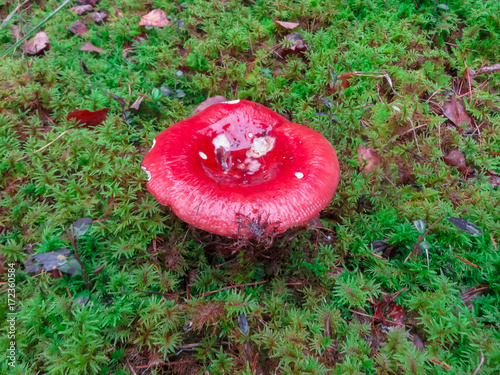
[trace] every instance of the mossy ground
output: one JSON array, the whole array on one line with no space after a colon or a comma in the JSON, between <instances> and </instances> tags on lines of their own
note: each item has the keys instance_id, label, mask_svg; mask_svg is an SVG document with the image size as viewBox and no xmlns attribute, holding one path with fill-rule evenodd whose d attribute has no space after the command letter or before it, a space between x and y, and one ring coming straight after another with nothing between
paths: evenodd
<instances>
[{"instance_id":1,"label":"mossy ground","mask_svg":"<svg viewBox=\"0 0 500 375\"><path fill-rule=\"evenodd\" d=\"M500 251L500 192L495 187L500 167L500 73L479 74L472 79L466 73L500 62L500 3L496 0L401 1L389 0L176 1L100 1L95 8L110 14L102 25L70 11L68 5L40 28L50 37L50 50L32 58L19 49L0 59L0 272L5 278L9 263L16 269L16 367L10 367L5 356L9 346L6 284L2 285L1 304L0 373L16 374L287 374L320 373L498 374L500 370ZM232 256L233 243L188 227L148 194L140 163L157 132L190 115L199 102L213 95L253 100L324 134L336 148L342 171L341 183L331 205L320 214L323 224L331 230L303 230L274 238L273 244L251 243ZM88 304L78 303L88 288L82 275L25 272L24 263L30 255L72 247L68 230L77 219L91 217L95 223L76 243L89 280ZM26 3L0 30L0 54L16 41L12 26L28 32L61 3L51 0ZM112 107L105 122L92 130L65 118L74 109L95 110ZM455 95L464 102L464 110L472 120L469 125L457 126L443 116L442 107ZM147 28L138 27L141 17L155 7L165 10L172 26ZM363 176L357 151L360 143L381 155L381 163ZM452 225L446 217L465 218L479 227L483 235L473 236ZM466 170L446 164L442 157L454 147L465 155ZM291 32L300 33L309 50L298 54L290 53L294 43L283 38ZM69 26L78 20L86 22L89 32L82 37L70 33ZM19 4L2 1L0 18L5 18ZM104 50L100 54L78 50L87 41ZM275 20L301 23L292 32L275 24ZM141 95L146 95L139 110L129 108ZM413 222L421 219L428 223L421 233ZM416 243L429 253L413 251ZM123 106L109 94L125 99ZM85 74L81 61L93 74Z\"/></svg>"}]
</instances>

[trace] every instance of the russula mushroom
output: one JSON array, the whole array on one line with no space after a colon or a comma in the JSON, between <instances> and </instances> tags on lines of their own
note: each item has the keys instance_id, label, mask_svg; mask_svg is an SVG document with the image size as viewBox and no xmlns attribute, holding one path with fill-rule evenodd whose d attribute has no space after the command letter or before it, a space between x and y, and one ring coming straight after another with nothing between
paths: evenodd
<instances>
[{"instance_id":1,"label":"russula mushroom","mask_svg":"<svg viewBox=\"0 0 500 375\"><path fill-rule=\"evenodd\" d=\"M293 123L260 104L244 100L235 100L213 105L192 117L181 121L164 130L154 139L152 148L142 161L142 168L148 176L147 190L162 204L170 206L178 217L194 226L209 232L229 237L260 236L270 232L281 233L291 227L304 224L318 215L330 202L338 185L340 172L335 150L325 137L308 127Z\"/></svg>"}]
</instances>

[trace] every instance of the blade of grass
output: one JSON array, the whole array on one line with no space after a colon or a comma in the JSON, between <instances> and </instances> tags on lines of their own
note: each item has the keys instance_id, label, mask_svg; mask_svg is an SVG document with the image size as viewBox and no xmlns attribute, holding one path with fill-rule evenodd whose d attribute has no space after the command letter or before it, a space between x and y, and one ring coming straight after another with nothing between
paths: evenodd
<instances>
[{"instance_id":1,"label":"blade of grass","mask_svg":"<svg viewBox=\"0 0 500 375\"><path fill-rule=\"evenodd\" d=\"M61 10L64 6L68 4L71 0L65 0L63 3L54 10L37 25L24 36L13 45L5 52L0 56L0 60L1 60L7 55L14 50L20 45L35 32L40 28L51 18Z\"/></svg>"}]
</instances>

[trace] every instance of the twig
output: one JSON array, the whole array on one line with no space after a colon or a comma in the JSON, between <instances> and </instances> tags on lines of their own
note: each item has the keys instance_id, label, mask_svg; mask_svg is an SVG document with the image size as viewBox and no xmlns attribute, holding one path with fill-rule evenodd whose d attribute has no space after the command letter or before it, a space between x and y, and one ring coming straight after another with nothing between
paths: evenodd
<instances>
[{"instance_id":1,"label":"twig","mask_svg":"<svg viewBox=\"0 0 500 375\"><path fill-rule=\"evenodd\" d=\"M135 291L148 294L155 295L159 295L168 297L169 296L176 296L179 294L177 293L165 293L161 292L151 291L140 290L136 288L134 288L134 292Z\"/></svg>"},{"instance_id":2,"label":"twig","mask_svg":"<svg viewBox=\"0 0 500 375\"><path fill-rule=\"evenodd\" d=\"M65 0L62 4L53 11L38 24L31 30L27 33L13 45L5 52L0 56L0 60L1 60L20 45L35 32L40 28L51 18L60 11L63 7L67 5L71 0Z\"/></svg>"},{"instance_id":3,"label":"twig","mask_svg":"<svg viewBox=\"0 0 500 375\"><path fill-rule=\"evenodd\" d=\"M417 129L424 127L428 125L428 123L424 124L423 124L416 127L412 127L412 128L398 135L398 137L401 137L409 133L413 132Z\"/></svg>"},{"instance_id":4,"label":"twig","mask_svg":"<svg viewBox=\"0 0 500 375\"><path fill-rule=\"evenodd\" d=\"M236 288L241 287L258 285L259 284L267 283L270 280L265 280L263 281L251 283L247 283L230 286L225 287L209 292L202 293L194 296L194 297L203 296L207 296L224 290Z\"/></svg>"},{"instance_id":5,"label":"twig","mask_svg":"<svg viewBox=\"0 0 500 375\"><path fill-rule=\"evenodd\" d=\"M412 128L414 136L416 147L417 145L417 149L420 154L421 151L418 143L417 136L413 122L411 118L408 118L409 122L410 121Z\"/></svg>"},{"instance_id":6,"label":"twig","mask_svg":"<svg viewBox=\"0 0 500 375\"><path fill-rule=\"evenodd\" d=\"M0 30L4 27L7 22L10 21L10 20L20 8L26 4L29 0L25 0L24 2L20 4L5 18L0 26Z\"/></svg>"},{"instance_id":7,"label":"twig","mask_svg":"<svg viewBox=\"0 0 500 375\"><path fill-rule=\"evenodd\" d=\"M65 134L74 129L72 128L65 131L58 136L52 141L50 142L46 145L39 149L24 156L16 160L16 162L20 161L43 150L49 146Z\"/></svg>"},{"instance_id":8,"label":"twig","mask_svg":"<svg viewBox=\"0 0 500 375\"><path fill-rule=\"evenodd\" d=\"M74 232L71 228L70 235L70 241L72 246L73 246L75 258L76 258L80 265L82 270L82 275L85 281L87 290L91 291L91 286L84 266L83 261L82 261L79 253L77 247L76 239L74 235Z\"/></svg>"},{"instance_id":9,"label":"twig","mask_svg":"<svg viewBox=\"0 0 500 375\"><path fill-rule=\"evenodd\" d=\"M397 143L391 142L393 145L397 146L410 153L416 156L421 159L436 165L439 166L443 167L449 170L453 170L453 169L447 166L440 163L435 162L428 159L410 150L405 148Z\"/></svg>"},{"instance_id":10,"label":"twig","mask_svg":"<svg viewBox=\"0 0 500 375\"><path fill-rule=\"evenodd\" d=\"M481 356L479 364L475 371L471 374L473 375L477 375L479 372L485 361L485 357L484 354L480 348L480 352Z\"/></svg>"},{"instance_id":11,"label":"twig","mask_svg":"<svg viewBox=\"0 0 500 375\"><path fill-rule=\"evenodd\" d=\"M127 359L127 363L131 371L132 371L133 375L137 375L137 374L134 369L130 362L129 361L128 357Z\"/></svg>"},{"instance_id":12,"label":"twig","mask_svg":"<svg viewBox=\"0 0 500 375\"><path fill-rule=\"evenodd\" d=\"M149 365L146 365L136 366L137 369L146 369L150 367L163 366L167 366L179 364L191 363L195 361L191 360L186 360L186 361L168 362L161 363Z\"/></svg>"}]
</instances>

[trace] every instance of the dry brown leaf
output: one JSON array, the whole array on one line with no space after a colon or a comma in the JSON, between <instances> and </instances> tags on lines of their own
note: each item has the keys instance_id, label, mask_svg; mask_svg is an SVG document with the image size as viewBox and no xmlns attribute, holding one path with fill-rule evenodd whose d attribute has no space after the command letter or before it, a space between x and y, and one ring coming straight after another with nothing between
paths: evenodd
<instances>
[{"instance_id":1,"label":"dry brown leaf","mask_svg":"<svg viewBox=\"0 0 500 375\"><path fill-rule=\"evenodd\" d=\"M215 104L227 101L227 99L225 97L217 95L217 96L212 97L208 98L195 108L194 112L197 113L201 112L202 111L212 105Z\"/></svg>"},{"instance_id":2,"label":"dry brown leaf","mask_svg":"<svg viewBox=\"0 0 500 375\"><path fill-rule=\"evenodd\" d=\"M445 116L457 126L464 123L470 124L471 120L470 116L467 113L464 105L462 101L456 99L455 96L451 96L449 101L443 104L443 112Z\"/></svg>"},{"instance_id":3,"label":"dry brown leaf","mask_svg":"<svg viewBox=\"0 0 500 375\"><path fill-rule=\"evenodd\" d=\"M49 39L46 33L42 31L37 33L34 38L27 43L26 42L25 49L26 53L30 55L36 55L49 48Z\"/></svg>"},{"instance_id":4,"label":"dry brown leaf","mask_svg":"<svg viewBox=\"0 0 500 375\"><path fill-rule=\"evenodd\" d=\"M476 75L481 74L489 74L500 70L500 64L498 63L490 66L486 66L480 69L476 74Z\"/></svg>"},{"instance_id":5,"label":"dry brown leaf","mask_svg":"<svg viewBox=\"0 0 500 375\"><path fill-rule=\"evenodd\" d=\"M371 172L376 165L380 164L382 158L372 149L367 147L360 144L357 151L359 155L358 156L359 168L363 175Z\"/></svg>"},{"instance_id":6,"label":"dry brown leaf","mask_svg":"<svg viewBox=\"0 0 500 375\"><path fill-rule=\"evenodd\" d=\"M70 8L71 9L69 10L78 15L81 15L85 13L86 12L91 11L94 9L92 5L88 4L84 5L81 5Z\"/></svg>"},{"instance_id":7,"label":"dry brown leaf","mask_svg":"<svg viewBox=\"0 0 500 375\"><path fill-rule=\"evenodd\" d=\"M450 149L449 151L445 153L444 160L448 165L457 167L460 172L465 172L467 169L467 167L464 153L463 153L456 149Z\"/></svg>"},{"instance_id":8,"label":"dry brown leaf","mask_svg":"<svg viewBox=\"0 0 500 375\"><path fill-rule=\"evenodd\" d=\"M88 4L93 6L99 1L97 0L76 0L83 5L87 5Z\"/></svg>"},{"instance_id":9,"label":"dry brown leaf","mask_svg":"<svg viewBox=\"0 0 500 375\"><path fill-rule=\"evenodd\" d=\"M92 43L88 42L87 42L79 49L82 51L89 51L98 53L102 53L106 51L102 49L93 45Z\"/></svg>"},{"instance_id":10,"label":"dry brown leaf","mask_svg":"<svg viewBox=\"0 0 500 375\"><path fill-rule=\"evenodd\" d=\"M301 54L301 53L309 51L309 46L305 43L301 34L299 33L292 33L285 36L285 37L288 41L292 42L290 46L288 47L283 48L282 52L284 55L291 54Z\"/></svg>"},{"instance_id":11,"label":"dry brown leaf","mask_svg":"<svg viewBox=\"0 0 500 375\"><path fill-rule=\"evenodd\" d=\"M106 19L108 18L108 14L106 12L100 11L96 11L91 14L91 17L95 23L99 24L103 24Z\"/></svg>"},{"instance_id":12,"label":"dry brown leaf","mask_svg":"<svg viewBox=\"0 0 500 375\"><path fill-rule=\"evenodd\" d=\"M17 25L10 25L11 33L13 39L17 41L23 37L25 35L21 32L21 28Z\"/></svg>"},{"instance_id":13,"label":"dry brown leaf","mask_svg":"<svg viewBox=\"0 0 500 375\"><path fill-rule=\"evenodd\" d=\"M137 99L130 107L132 109L139 110L139 108L144 98L141 94Z\"/></svg>"},{"instance_id":14,"label":"dry brown leaf","mask_svg":"<svg viewBox=\"0 0 500 375\"><path fill-rule=\"evenodd\" d=\"M298 23L282 21L275 20L274 23L286 29L292 30L300 26L300 23Z\"/></svg>"},{"instance_id":15,"label":"dry brown leaf","mask_svg":"<svg viewBox=\"0 0 500 375\"><path fill-rule=\"evenodd\" d=\"M81 36L85 35L88 31L88 30L87 26L83 23L79 21L73 23L70 28L71 32L77 35Z\"/></svg>"},{"instance_id":16,"label":"dry brown leaf","mask_svg":"<svg viewBox=\"0 0 500 375\"><path fill-rule=\"evenodd\" d=\"M159 27L170 26L171 24L168 20L164 11L160 9L155 9L150 12L144 16L142 18L140 22L139 26L150 26Z\"/></svg>"}]
</instances>

